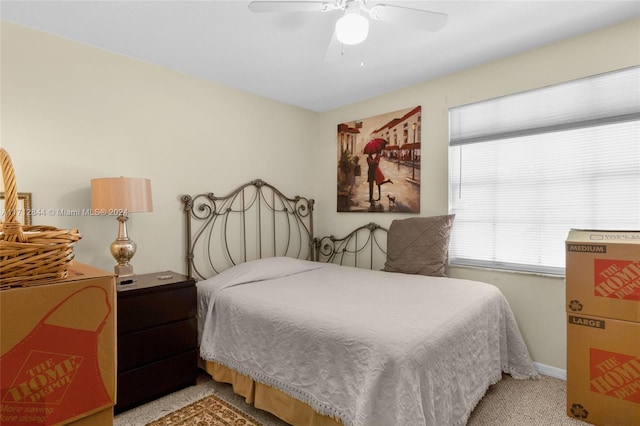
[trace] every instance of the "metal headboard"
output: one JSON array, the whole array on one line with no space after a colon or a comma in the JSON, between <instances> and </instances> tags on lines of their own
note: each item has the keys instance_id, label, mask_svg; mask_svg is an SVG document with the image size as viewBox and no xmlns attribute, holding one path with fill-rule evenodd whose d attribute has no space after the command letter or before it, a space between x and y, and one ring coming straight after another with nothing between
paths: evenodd
<instances>
[{"instance_id":1,"label":"metal headboard","mask_svg":"<svg viewBox=\"0 0 640 426\"><path fill-rule=\"evenodd\" d=\"M369 223L369 224L361 226L352 231L344 237L339 238L332 235L315 239L316 260L322 262L359 267L363 267L371 269L382 269L386 260L387 234L387 229L375 223Z\"/></svg>"},{"instance_id":2,"label":"metal headboard","mask_svg":"<svg viewBox=\"0 0 640 426\"><path fill-rule=\"evenodd\" d=\"M217 196L212 193L206 193L195 195L183 195L181 199L184 205L186 228L187 269L188 275L197 278L207 278L239 263L265 257L285 256L311 260L315 258L314 253L313 218L314 200L298 196L289 198L273 186L260 179L256 179L241 186L224 196Z\"/></svg>"}]
</instances>

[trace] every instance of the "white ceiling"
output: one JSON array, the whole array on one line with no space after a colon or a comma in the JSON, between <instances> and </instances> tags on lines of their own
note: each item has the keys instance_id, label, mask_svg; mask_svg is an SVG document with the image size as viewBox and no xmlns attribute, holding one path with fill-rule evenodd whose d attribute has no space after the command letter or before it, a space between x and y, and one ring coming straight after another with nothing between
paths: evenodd
<instances>
[{"instance_id":1,"label":"white ceiling","mask_svg":"<svg viewBox=\"0 0 640 426\"><path fill-rule=\"evenodd\" d=\"M449 14L448 24L441 30L433 33L372 20L368 39L363 44L345 49L345 55L336 62L324 62L324 55L340 12L322 13L318 12L277 14L250 12L247 1L26 1L1 1L1 19L21 24L57 35L297 106L320 112L329 110L530 49L635 18L640 16L640 0L612 1L402 1L370 0L369 5L382 2Z\"/></svg>"}]
</instances>

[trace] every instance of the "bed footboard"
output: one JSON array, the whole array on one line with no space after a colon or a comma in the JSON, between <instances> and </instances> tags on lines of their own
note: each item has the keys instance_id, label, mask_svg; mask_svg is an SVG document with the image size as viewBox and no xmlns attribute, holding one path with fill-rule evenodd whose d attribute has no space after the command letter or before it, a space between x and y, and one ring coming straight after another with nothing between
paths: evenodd
<instances>
[{"instance_id":1,"label":"bed footboard","mask_svg":"<svg viewBox=\"0 0 640 426\"><path fill-rule=\"evenodd\" d=\"M327 263L334 263L342 265L373 269L382 269L386 260L387 234L387 229L375 223L370 223L359 227L343 237L337 237L333 235L317 238L314 239L315 252L315 260Z\"/></svg>"}]
</instances>

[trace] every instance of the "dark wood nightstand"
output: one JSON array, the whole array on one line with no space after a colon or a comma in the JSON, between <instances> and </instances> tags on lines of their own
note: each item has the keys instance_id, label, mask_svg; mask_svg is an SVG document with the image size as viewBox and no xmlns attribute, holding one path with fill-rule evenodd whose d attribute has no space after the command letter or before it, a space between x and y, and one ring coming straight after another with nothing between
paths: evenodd
<instances>
[{"instance_id":1,"label":"dark wood nightstand","mask_svg":"<svg viewBox=\"0 0 640 426\"><path fill-rule=\"evenodd\" d=\"M197 361L197 301L195 280L183 275L168 271L137 276L134 284L119 286L117 294L117 345L118 361L116 414L195 383L198 372Z\"/></svg>"}]
</instances>

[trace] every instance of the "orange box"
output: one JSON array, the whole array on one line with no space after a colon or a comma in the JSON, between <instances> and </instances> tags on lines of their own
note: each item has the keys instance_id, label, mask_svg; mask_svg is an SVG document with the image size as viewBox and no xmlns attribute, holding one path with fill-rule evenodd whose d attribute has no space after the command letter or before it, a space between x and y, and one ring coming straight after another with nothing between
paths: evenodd
<instances>
[{"instance_id":1,"label":"orange box","mask_svg":"<svg viewBox=\"0 0 640 426\"><path fill-rule=\"evenodd\" d=\"M576 313L630 321L640 322L640 231L611 231L579 230L571 229L566 242L566 293L567 313Z\"/></svg>"},{"instance_id":2,"label":"orange box","mask_svg":"<svg viewBox=\"0 0 640 426\"><path fill-rule=\"evenodd\" d=\"M70 266L69 277L65 280L27 287L16 287L0 291L0 422L3 426L48 425L65 424L91 417L103 424L112 424L115 400L116 368L115 279L113 274L75 262Z\"/></svg>"},{"instance_id":3,"label":"orange box","mask_svg":"<svg viewBox=\"0 0 640 426\"><path fill-rule=\"evenodd\" d=\"M88 416L72 422L73 423L68 423L68 426L113 426L114 422L114 411L113 407L108 407L103 410Z\"/></svg>"},{"instance_id":4,"label":"orange box","mask_svg":"<svg viewBox=\"0 0 640 426\"><path fill-rule=\"evenodd\" d=\"M600 426L627 426L640 424L640 323L592 316L587 316L567 313L567 416Z\"/></svg>"}]
</instances>

